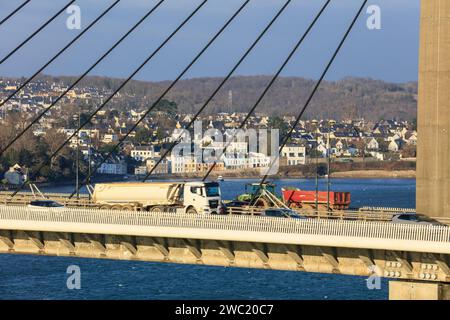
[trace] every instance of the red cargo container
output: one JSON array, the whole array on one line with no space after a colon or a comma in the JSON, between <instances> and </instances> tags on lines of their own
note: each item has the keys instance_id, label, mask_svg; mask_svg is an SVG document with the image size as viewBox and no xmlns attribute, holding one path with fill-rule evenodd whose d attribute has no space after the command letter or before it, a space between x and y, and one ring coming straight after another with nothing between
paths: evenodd
<instances>
[{"instance_id":1,"label":"red cargo container","mask_svg":"<svg viewBox=\"0 0 450 320\"><path fill-rule=\"evenodd\" d=\"M294 206L301 207L305 204L316 204L316 191L294 190L288 190L282 189L283 198L286 203ZM351 203L351 199L350 192L338 192L330 191L329 196L330 206L334 209L348 209ZM327 191L319 191L317 194L317 204L327 204Z\"/></svg>"}]
</instances>

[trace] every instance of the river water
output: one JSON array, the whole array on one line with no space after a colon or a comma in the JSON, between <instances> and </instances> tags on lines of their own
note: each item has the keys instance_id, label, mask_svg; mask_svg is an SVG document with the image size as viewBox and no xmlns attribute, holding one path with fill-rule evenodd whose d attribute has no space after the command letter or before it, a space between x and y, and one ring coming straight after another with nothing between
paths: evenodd
<instances>
[{"instance_id":1,"label":"river water","mask_svg":"<svg viewBox=\"0 0 450 320\"><path fill-rule=\"evenodd\" d=\"M387 280L382 280L381 289L368 290L365 277L281 271L168 264L144 262L19 255L2 255L0 257L0 299L384 299L388 299ZM351 191L352 206L376 206L415 207L415 179L332 179L332 191ZM223 199L231 199L243 192L245 183L254 181L241 179L221 181ZM79 266L81 273L81 288L77 290L68 290L66 283L68 275L66 272L69 265ZM277 187L294 186L305 189L314 189L315 181L306 179L276 181ZM51 192L71 192L74 187L58 187L45 190ZM320 181L321 191L326 189L325 181Z\"/></svg>"}]
</instances>

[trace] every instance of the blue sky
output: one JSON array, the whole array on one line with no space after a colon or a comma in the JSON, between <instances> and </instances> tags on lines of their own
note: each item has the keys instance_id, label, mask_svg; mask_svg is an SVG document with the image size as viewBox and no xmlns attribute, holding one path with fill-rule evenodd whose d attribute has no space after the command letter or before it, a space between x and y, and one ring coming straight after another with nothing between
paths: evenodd
<instances>
[{"instance_id":1,"label":"blue sky","mask_svg":"<svg viewBox=\"0 0 450 320\"><path fill-rule=\"evenodd\" d=\"M327 78L333 80L348 76L369 77L394 82L417 81L418 40L420 0L373 0L368 2L381 7L382 29L369 31L366 27L367 14L363 14L336 61ZM228 18L239 7L243 0L209 0L205 6L183 30L137 75L135 79L152 81L174 79ZM127 77L201 1L199 0L166 0L164 4L109 57L93 71L92 75ZM285 0L252 0L248 6L228 29L194 66L185 78L225 75L282 5ZM121 0L120 4L66 53L46 69L46 73L56 75L78 75L86 69L150 8L155 4L157 0ZM273 74L324 2L316 0L293 0L285 12L267 35L236 73L240 75ZM360 5L362 0L334 0L306 41L282 75L317 78ZM68 14L63 14L40 34L0 67L0 76L28 76L33 73L80 31L67 29L65 25ZM16 16L0 27L0 57L4 56L65 4L69 0L33 0ZM82 26L86 26L114 0L76 0L82 11ZM0 1L0 19L18 6L23 0Z\"/></svg>"}]
</instances>

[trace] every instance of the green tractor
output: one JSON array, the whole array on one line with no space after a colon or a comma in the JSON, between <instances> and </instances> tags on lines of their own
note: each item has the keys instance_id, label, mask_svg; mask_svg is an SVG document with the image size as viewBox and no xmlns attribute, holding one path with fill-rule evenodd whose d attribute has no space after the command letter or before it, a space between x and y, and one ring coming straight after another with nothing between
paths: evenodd
<instances>
[{"instance_id":1,"label":"green tractor","mask_svg":"<svg viewBox=\"0 0 450 320\"><path fill-rule=\"evenodd\" d=\"M245 193L240 195L235 198L239 201L246 202L257 207L269 208L270 207L279 206L282 202L280 198L276 194L275 189L275 185L271 183L265 183L261 185L258 183L247 183L245 186Z\"/></svg>"}]
</instances>

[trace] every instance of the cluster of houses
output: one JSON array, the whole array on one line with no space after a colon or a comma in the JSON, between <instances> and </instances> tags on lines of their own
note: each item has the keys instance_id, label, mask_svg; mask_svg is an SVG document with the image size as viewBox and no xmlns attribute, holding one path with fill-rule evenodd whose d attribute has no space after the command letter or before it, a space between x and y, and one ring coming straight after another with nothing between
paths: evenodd
<instances>
[{"instance_id":1,"label":"cluster of houses","mask_svg":"<svg viewBox=\"0 0 450 320\"><path fill-rule=\"evenodd\" d=\"M45 79L37 79L31 82L26 86L18 91L24 79L0 79L0 100L4 99L15 93L14 97L7 102L2 108L2 112L0 114L0 118L4 117L6 111L16 111L31 114L36 114L51 105L59 96L64 95L60 101L52 110L59 111L64 104L75 104L80 103L87 104L102 101L113 92L109 90L101 90L97 88L89 87L78 88L69 90L68 87L59 83L46 81Z\"/></svg>"},{"instance_id":2,"label":"cluster of houses","mask_svg":"<svg viewBox=\"0 0 450 320\"><path fill-rule=\"evenodd\" d=\"M103 162L97 173L123 175L131 173L142 175L153 169L156 174L179 174L209 171L212 165L216 171L231 170L244 170L250 168L269 167L273 159L267 152L252 148L247 141L230 142L227 148L228 153L223 153L226 142L196 137L187 145L179 144L176 149L183 149L184 153L172 151L165 159L160 160L161 156L178 137L177 133L194 119L192 114L168 114L160 110L145 117L136 130L130 132L133 124L144 116L145 110L123 109L108 109L98 112L89 125L81 130L70 140L70 146L79 150L89 162L94 164L103 160L102 147L120 144L117 155ZM280 152L280 165L291 166L306 164L311 158L322 157L370 157L380 161L388 159L403 157L402 151L407 147L413 151L417 142L417 133L413 124L406 121L385 120L373 122L362 119L354 119L345 121L325 120L302 120L293 131L290 141ZM50 104L53 98L65 91L66 87L44 81L35 81L7 104L5 110L15 110L27 112L31 116ZM205 130L228 134L240 126L247 114L222 112L214 115L204 115L199 118ZM57 130L68 137L75 133L76 123L63 126L56 124L57 119L64 119L73 115L64 114L64 109L60 108L42 119L37 126L33 127L35 136L44 135L50 130ZM291 116L276 117L257 113L248 119L246 127L257 130L279 127L290 128L296 119ZM70 91L61 105L68 102L87 103L94 100L101 101L108 95L108 91L100 91L94 87ZM9 80L0 80L0 99L17 90L18 84ZM202 154L212 154L219 155L211 161L205 161L204 157L199 157L195 150L200 150ZM147 132L145 140L135 141L138 130ZM161 118L171 118L173 125L163 127L160 122ZM0 114L0 122L4 115ZM280 132L281 137L286 132ZM159 163L156 169L152 168Z\"/></svg>"},{"instance_id":3,"label":"cluster of houses","mask_svg":"<svg viewBox=\"0 0 450 320\"><path fill-rule=\"evenodd\" d=\"M209 136L197 138L188 143L181 143L161 161L161 156L179 136L178 131L193 119L189 115L180 115L175 129L167 128L164 137L139 144L133 143L131 139L122 140L120 155L108 160L97 171L104 174L120 174L133 173L137 175L144 175L151 171L155 174L177 174L206 172L213 166L213 171L236 170L266 167L270 166L273 158L265 152L260 152L251 149L248 141L214 141ZM415 147L417 140L417 133L409 122L389 120L372 123L362 120L346 121L320 120L303 121L294 131L289 143L284 146L280 153L280 165L291 166L307 164L312 158L329 156L334 158L371 157L375 160L386 160L395 155L397 159L402 158L402 150L407 146ZM79 147L85 157L100 157L90 143L93 139L107 145L119 143L126 133L119 121L116 128L110 128L103 132L98 128L80 130L79 136L72 139L71 144L73 148ZM230 122L237 126L243 114L221 114L216 117L208 116L202 119L206 125L205 130L217 130L217 132L232 132ZM269 129L271 117L263 115L252 117L251 127L257 129ZM60 128L69 137L74 129ZM288 128L292 120L286 116L283 120ZM208 161L205 155L219 155ZM133 169L130 163L127 159L133 159ZM149 133L156 129L148 127ZM225 146L227 151L223 153ZM198 151L202 156L198 157Z\"/></svg>"}]
</instances>

